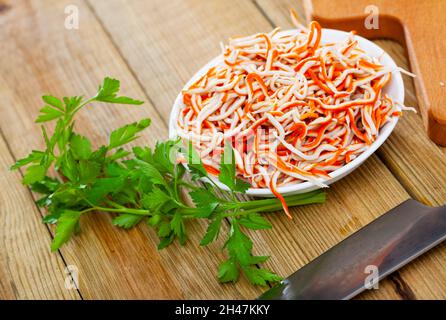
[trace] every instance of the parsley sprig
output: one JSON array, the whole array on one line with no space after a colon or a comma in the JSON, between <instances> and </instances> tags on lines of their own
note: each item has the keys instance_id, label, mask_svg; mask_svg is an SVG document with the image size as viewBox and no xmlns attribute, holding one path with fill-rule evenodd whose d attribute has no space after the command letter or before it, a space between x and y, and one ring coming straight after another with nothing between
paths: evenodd
<instances>
[{"instance_id":1,"label":"parsley sprig","mask_svg":"<svg viewBox=\"0 0 446 320\"><path fill-rule=\"evenodd\" d=\"M218 277L221 282L236 282L242 272L251 283L264 286L269 282L281 281L280 277L271 271L258 266L270 257L252 254L253 243L245 230L271 229L273 225L260 213L279 211L282 207L278 199L267 199L239 201L235 195L245 193L250 185L237 177L233 151L230 144L226 145L222 156L218 181L226 186L229 191L223 190L209 175L191 144L184 144L178 140L169 140L157 143L153 149L148 147L133 147L130 151L122 147L137 138L139 133L150 125L150 119L143 119L112 131L108 143L94 150L88 138L75 132L74 115L85 106L93 102L102 102L114 104L141 105L142 101L119 95L120 84L118 80L106 77L94 97L87 99L81 96L59 98L49 95L43 96L44 105L36 121L40 123L57 121L51 136L42 124L42 133L46 146L44 150L34 150L26 157L17 161L10 169L26 167L22 182L42 197L36 203L47 210L47 215L42 219L46 223L56 225L55 234L51 247L54 252L80 230L80 220L85 215L93 212L113 213L115 226L127 229L143 223L156 230L159 238L158 249L163 249L176 240L183 246L187 241L187 225L198 219L208 221L208 227L200 242L200 246L206 246L221 236L226 238L223 248L227 253L227 259L221 263L218 269ZM289 206L325 202L325 194L319 190L310 193L284 197ZM224 235L220 235L225 228L221 227L229 224L229 231ZM183 162L188 166L188 176Z\"/></svg>"}]
</instances>

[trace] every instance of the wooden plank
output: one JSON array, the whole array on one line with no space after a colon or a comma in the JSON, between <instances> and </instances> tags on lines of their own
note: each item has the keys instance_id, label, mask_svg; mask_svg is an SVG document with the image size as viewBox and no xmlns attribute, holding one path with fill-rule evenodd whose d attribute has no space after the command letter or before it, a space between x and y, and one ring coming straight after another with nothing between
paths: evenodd
<instances>
[{"instance_id":1,"label":"wooden plank","mask_svg":"<svg viewBox=\"0 0 446 320\"><path fill-rule=\"evenodd\" d=\"M0 136L0 175L1 179L0 198L0 227L1 231L0 236L0 285L0 299L79 299L80 297L76 289L65 289L65 279L68 275L65 271L65 265L60 255L50 253L47 243L51 240L51 236L46 226L41 222L41 218L29 191L22 187L20 172L11 173L8 168L14 161L4 140Z\"/></svg>"},{"instance_id":2,"label":"wooden plank","mask_svg":"<svg viewBox=\"0 0 446 320\"><path fill-rule=\"evenodd\" d=\"M148 3L141 1L124 2L116 1L91 1L90 4L118 46L133 70L137 71L137 76L156 107L167 122L170 107L182 86L194 72L210 58L219 53L218 42L231 35L254 33L271 29L267 19L257 10L253 2L243 1L199 1L171 1L167 4L161 0ZM409 197L403 188L376 156L372 157L369 161L349 177L334 185L329 191L329 201L324 205L293 209L297 219L290 221L279 214L271 217L274 227L274 231L255 233L257 247L262 248L262 253L269 252L273 255L269 265L285 276L300 267L362 226ZM399 284L396 278L384 282L378 292L368 292L363 298L403 298L398 289ZM122 14L128 18L124 21L119 18ZM213 15L216 11L220 13L218 19Z\"/></svg>"},{"instance_id":3,"label":"wooden plank","mask_svg":"<svg viewBox=\"0 0 446 320\"><path fill-rule=\"evenodd\" d=\"M412 197L429 205L441 205L446 203L446 169L446 162L445 149L437 146L424 134L423 122L419 114L406 112L388 140L377 152L381 160L386 164ZM446 298L446 289L443 285L446 281L446 272L442 266L446 261L446 245L441 245L400 271L401 276L413 291L416 297L427 299L434 298ZM258 5L262 8L263 12L269 16L271 21L285 27L292 27L288 19L290 7L302 11L302 3L291 0L282 0L273 2L265 0L257 0ZM380 40L376 43L390 54L397 64L408 70L410 69L404 50L401 46L394 42L386 40ZM417 107L417 102L413 82L410 78L404 77L405 87L406 105ZM275 10L276 6L281 9L279 13ZM397 288L403 287L399 284L395 283Z\"/></svg>"},{"instance_id":4,"label":"wooden plank","mask_svg":"<svg viewBox=\"0 0 446 320\"><path fill-rule=\"evenodd\" d=\"M50 92L58 96L85 93L93 93L104 76L114 76L122 81L124 94L144 99L147 98L100 24L83 1L37 1L12 1L8 3L9 10L3 14L1 21L0 39L2 46L0 61L8 61L0 64L0 78L2 85L0 92L2 103L0 125L15 157L21 157L33 148L42 147L39 128L32 122L40 106L39 98L41 94ZM60 251L68 264L77 266L79 270L80 291L84 299L150 298L240 298L256 296L261 291L243 282L237 285L220 286L215 277L217 263L223 258L217 247L203 249L198 247L199 235L204 234L205 226L197 223L188 225L193 236L190 243L184 248L173 247L160 252L156 250L157 238L146 226L127 232L111 226L109 215L92 214L81 221L82 233ZM151 104L147 103L142 107L96 106L87 112L80 112L76 127L84 134L91 137L97 144L104 143L109 132L118 126L145 117L151 117L153 121L150 132L145 134L141 142L151 144L156 140L167 136L166 127ZM68 30L64 28L64 9L69 4L75 4L79 11L80 21L78 30ZM49 239L41 238L35 240L44 247L49 247Z\"/></svg>"}]
</instances>

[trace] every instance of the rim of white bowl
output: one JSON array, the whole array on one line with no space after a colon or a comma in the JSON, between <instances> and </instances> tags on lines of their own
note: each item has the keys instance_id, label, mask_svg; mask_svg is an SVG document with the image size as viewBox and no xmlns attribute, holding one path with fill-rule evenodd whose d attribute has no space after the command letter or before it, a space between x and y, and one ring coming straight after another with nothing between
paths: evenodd
<instances>
[{"instance_id":1,"label":"rim of white bowl","mask_svg":"<svg viewBox=\"0 0 446 320\"><path fill-rule=\"evenodd\" d=\"M401 73L397 70L398 66L390 56L380 47L374 43L360 36L355 35L355 38L358 42L359 46L368 54L375 57L379 57L382 64L389 67L393 70L391 79L384 89L384 92L388 94L393 100L400 103L404 103L404 85ZM331 179L324 180L324 184L329 185L350 173L358 167L374 153L385 141L389 136L397 124L399 117L394 116L386 125L382 127L376 140L361 154L356 158L342 167L330 173ZM281 194L285 195L303 193L318 189L319 187L310 182L309 181L278 187L277 191ZM177 119L180 109L183 105L182 98L182 93L180 92L175 101L170 115L169 124L169 138L173 139L177 137L176 126ZM324 29L322 31L321 43L325 43L344 40L351 34L347 32L331 29ZM188 87L201 76L206 73L209 68L222 62L222 56L220 55L210 61L194 74L186 84L183 89ZM269 188L249 188L246 193L247 195L265 197L274 196ZM219 182L216 178L212 180L224 190L229 190L226 186ZM291 30L284 30L278 33L287 32Z\"/></svg>"}]
</instances>

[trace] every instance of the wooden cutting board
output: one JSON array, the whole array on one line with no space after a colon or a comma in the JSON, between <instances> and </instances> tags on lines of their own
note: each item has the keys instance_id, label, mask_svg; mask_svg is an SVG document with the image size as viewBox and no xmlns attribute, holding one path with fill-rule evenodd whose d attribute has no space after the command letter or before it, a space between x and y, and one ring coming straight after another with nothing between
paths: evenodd
<instances>
[{"instance_id":1,"label":"wooden cutting board","mask_svg":"<svg viewBox=\"0 0 446 320\"><path fill-rule=\"evenodd\" d=\"M307 0L305 5L308 18L319 21L323 27L340 29L348 31L356 30L358 34L370 39L383 38L388 38L398 41L406 47L412 70L417 76L415 84L421 112L428 136L439 145L446 146L446 67L443 56L446 52L446 41L444 37L446 33L446 26L444 16L446 9L446 0L436 0L423 1L415 0L376 0L372 2L368 0ZM378 25L372 25L377 16Z\"/></svg>"}]
</instances>

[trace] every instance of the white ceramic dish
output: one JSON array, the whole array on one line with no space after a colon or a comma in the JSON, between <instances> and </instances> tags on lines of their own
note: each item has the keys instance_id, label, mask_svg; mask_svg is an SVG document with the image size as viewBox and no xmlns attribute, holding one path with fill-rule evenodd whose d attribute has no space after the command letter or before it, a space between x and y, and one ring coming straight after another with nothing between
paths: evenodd
<instances>
[{"instance_id":1,"label":"white ceramic dish","mask_svg":"<svg viewBox=\"0 0 446 320\"><path fill-rule=\"evenodd\" d=\"M384 89L384 93L387 93L395 101L402 103L404 102L404 84L400 72L396 71L397 66L393 59L378 46L372 42L359 36L355 36L359 43L359 47L366 51L368 55L376 57L381 57L381 64L389 67L393 70L391 79ZM329 185L346 176L358 167L380 147L390 135L398 121L398 117L393 117L385 126L381 128L379 135L370 147L359 156L341 168L330 173L331 179L325 180L324 183ZM318 189L319 187L310 182L297 183L297 184L280 187L277 190L283 195L288 195L302 193ZM183 105L181 92L177 97L170 115L169 126L169 137L174 138L177 136L176 129L177 118L179 111ZM323 29L322 34L321 43L335 42L345 40L349 33L331 29ZM188 87L201 76L206 73L209 68L221 62L221 55L212 60L200 69L189 81L184 88ZM273 195L268 188L251 188L247 190L247 195L265 197L272 197ZM224 189L228 188L222 184L215 178L215 182Z\"/></svg>"}]
</instances>

